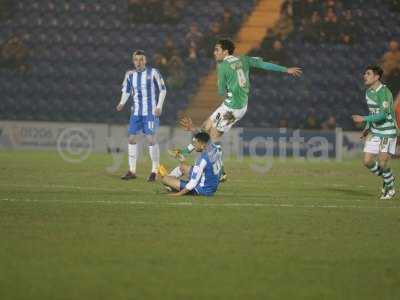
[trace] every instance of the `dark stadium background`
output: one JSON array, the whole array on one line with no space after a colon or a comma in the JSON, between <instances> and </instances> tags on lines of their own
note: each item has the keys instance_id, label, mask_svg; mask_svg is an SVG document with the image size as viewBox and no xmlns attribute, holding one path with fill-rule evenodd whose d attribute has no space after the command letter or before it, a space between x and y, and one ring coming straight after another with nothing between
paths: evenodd
<instances>
[{"instance_id":1,"label":"dark stadium background","mask_svg":"<svg viewBox=\"0 0 400 300\"><path fill-rule=\"evenodd\" d=\"M159 68L166 79L169 92L161 121L162 125L175 125L178 112L186 110L204 77L215 68L212 52L214 41L221 36L235 37L241 26L258 2L254 0L207 1L171 0L120 0L112 1L104 0L88 1L34 0L30 1L0 0L0 119L113 123L125 124L129 113L115 114L115 106L120 96L120 87L125 71L131 68L131 52L136 49L146 50L150 64ZM304 75L300 80L271 73L253 72L249 111L239 125L246 127L281 127L315 129L332 129L337 126L347 129L354 129L349 115L366 111L363 97L362 73L365 66L372 63L381 63L385 68L385 80L395 96L399 89L400 67L399 50L400 22L398 1L360 0L312 0L285 0L282 5L278 25L266 31L264 41L249 53L283 65L303 67Z\"/></svg>"}]
</instances>

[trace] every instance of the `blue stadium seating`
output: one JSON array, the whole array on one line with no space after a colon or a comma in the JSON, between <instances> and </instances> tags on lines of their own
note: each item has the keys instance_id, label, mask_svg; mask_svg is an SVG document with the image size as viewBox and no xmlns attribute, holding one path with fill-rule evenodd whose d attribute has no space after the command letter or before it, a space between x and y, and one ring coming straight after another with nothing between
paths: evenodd
<instances>
[{"instance_id":1,"label":"blue stadium seating","mask_svg":"<svg viewBox=\"0 0 400 300\"><path fill-rule=\"evenodd\" d=\"M171 36L180 51L186 46L184 38L192 22L197 22L201 31L206 32L212 22L221 21L226 0L199 1L190 1L182 13L182 19L178 24L130 23L126 0L109 1L105 0L82 1L42 0L25 1L17 0L15 13L11 20L7 20L0 24L0 44L14 33L21 34L24 42L31 51L29 61L32 70L26 74L0 69L0 89L2 96L0 103L0 119L106 122L127 123L127 113L117 114L114 108L120 95L120 85L125 71L131 67L131 53L133 49L144 48L151 58L161 47L166 36ZM283 42L293 65L298 65L304 68L304 77L297 79L274 73L258 73L251 76L252 86L248 114L239 124L245 126L278 126L280 120L287 118L291 127L301 127L311 110L322 120L331 115L336 115L339 125L348 129L353 127L350 114L365 112L361 75L365 65L376 62L385 52L388 40L400 34L400 16L378 0L354 0L351 5L359 36L355 44L349 46L324 43L316 45L305 42L301 32L295 31ZM184 109L198 86L199 79L215 67L212 56L200 56L197 61L185 64L186 81L182 89L169 89L162 124L175 124L177 111ZM236 24L240 24L255 5L256 1L230 0L229 5Z\"/></svg>"}]
</instances>

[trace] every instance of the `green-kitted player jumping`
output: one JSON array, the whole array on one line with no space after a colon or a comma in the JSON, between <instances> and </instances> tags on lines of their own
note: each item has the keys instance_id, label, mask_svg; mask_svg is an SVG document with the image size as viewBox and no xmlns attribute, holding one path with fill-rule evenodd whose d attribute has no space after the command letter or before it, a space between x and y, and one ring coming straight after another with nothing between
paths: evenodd
<instances>
[{"instance_id":1,"label":"green-kitted player jumping","mask_svg":"<svg viewBox=\"0 0 400 300\"><path fill-rule=\"evenodd\" d=\"M202 125L201 130L209 133L213 143L218 143L222 135L226 132L246 114L248 99L250 89L249 72L251 68L257 68L265 70L287 73L294 76L299 76L303 73L300 68L296 67L289 68L266 62L257 57L251 57L244 55L234 56L235 45L230 39L221 39L216 44L214 50L214 57L217 62L218 90L219 95L224 96L225 100L207 120ZM195 132L196 130L190 118L186 117L181 120L181 126L188 131ZM192 152L194 148L191 143L185 148L180 150L176 150L169 152L175 156L184 155ZM223 180L226 176L223 174L221 178Z\"/></svg>"},{"instance_id":2,"label":"green-kitted player jumping","mask_svg":"<svg viewBox=\"0 0 400 300\"><path fill-rule=\"evenodd\" d=\"M367 88L366 95L366 101L369 111L369 116L352 115L353 121L358 124L365 123L365 128L362 134L362 138L366 138L364 149L364 153L363 164L374 174L383 178L383 182L382 193L380 199L386 200L394 197L395 193L395 189L394 185L395 179L389 166L390 156L395 154L397 138L397 129L396 118L393 106L393 97L391 91L384 85L380 81L383 74L381 67L375 65L367 66L364 76L364 82Z\"/></svg>"}]
</instances>

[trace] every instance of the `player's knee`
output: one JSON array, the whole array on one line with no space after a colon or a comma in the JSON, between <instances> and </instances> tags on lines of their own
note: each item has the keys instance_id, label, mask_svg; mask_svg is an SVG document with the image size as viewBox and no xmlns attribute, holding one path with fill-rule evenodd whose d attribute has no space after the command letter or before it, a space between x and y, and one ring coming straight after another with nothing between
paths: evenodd
<instances>
[{"instance_id":1,"label":"player's knee","mask_svg":"<svg viewBox=\"0 0 400 300\"><path fill-rule=\"evenodd\" d=\"M223 132L218 131L216 128L212 128L211 132L210 133L210 137L213 142L214 142L220 138L222 136Z\"/></svg>"},{"instance_id":2,"label":"player's knee","mask_svg":"<svg viewBox=\"0 0 400 300\"><path fill-rule=\"evenodd\" d=\"M379 161L379 165L381 169L385 169L386 168L388 164L388 160L386 159L382 159L380 160Z\"/></svg>"},{"instance_id":3,"label":"player's knee","mask_svg":"<svg viewBox=\"0 0 400 300\"><path fill-rule=\"evenodd\" d=\"M128 143L132 145L136 144L137 142L136 143L136 138L133 136L129 136L128 139Z\"/></svg>"},{"instance_id":4,"label":"player's knee","mask_svg":"<svg viewBox=\"0 0 400 300\"><path fill-rule=\"evenodd\" d=\"M184 166L180 165L179 168L181 173L184 174L185 174L185 170Z\"/></svg>"},{"instance_id":5,"label":"player's knee","mask_svg":"<svg viewBox=\"0 0 400 300\"><path fill-rule=\"evenodd\" d=\"M366 167L372 166L371 165L373 162L373 158L369 157L364 157L363 161L363 165Z\"/></svg>"},{"instance_id":6,"label":"player's knee","mask_svg":"<svg viewBox=\"0 0 400 300\"><path fill-rule=\"evenodd\" d=\"M146 135L146 138L149 146L154 146L156 143L156 137L155 139L154 135Z\"/></svg>"}]
</instances>

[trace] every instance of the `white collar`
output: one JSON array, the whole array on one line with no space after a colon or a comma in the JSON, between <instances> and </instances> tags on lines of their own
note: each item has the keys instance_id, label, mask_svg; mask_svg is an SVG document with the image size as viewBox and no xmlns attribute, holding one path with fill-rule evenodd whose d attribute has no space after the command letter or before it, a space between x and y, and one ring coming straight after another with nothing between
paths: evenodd
<instances>
[{"instance_id":1,"label":"white collar","mask_svg":"<svg viewBox=\"0 0 400 300\"><path fill-rule=\"evenodd\" d=\"M233 55L229 55L227 56L222 60L228 60L230 58L235 57Z\"/></svg>"},{"instance_id":2,"label":"white collar","mask_svg":"<svg viewBox=\"0 0 400 300\"><path fill-rule=\"evenodd\" d=\"M381 82L380 86L378 86L378 87L375 91L377 92L384 86Z\"/></svg>"},{"instance_id":3,"label":"white collar","mask_svg":"<svg viewBox=\"0 0 400 300\"><path fill-rule=\"evenodd\" d=\"M384 86L381 82L380 85L375 89L371 87L369 90L375 92L377 92Z\"/></svg>"}]
</instances>

